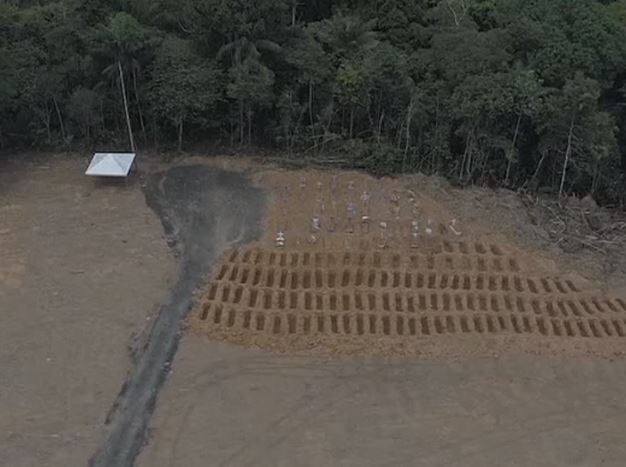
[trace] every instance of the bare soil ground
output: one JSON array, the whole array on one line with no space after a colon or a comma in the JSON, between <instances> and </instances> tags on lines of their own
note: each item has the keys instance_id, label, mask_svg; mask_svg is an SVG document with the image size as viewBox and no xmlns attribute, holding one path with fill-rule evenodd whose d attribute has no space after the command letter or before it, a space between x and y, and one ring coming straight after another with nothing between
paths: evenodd
<instances>
[{"instance_id":1,"label":"bare soil ground","mask_svg":"<svg viewBox=\"0 0 626 467\"><path fill-rule=\"evenodd\" d=\"M624 212L600 208L589 198L579 199L572 197L561 202L552 197L521 194L504 189L494 190L477 187L461 189L451 187L446 181L439 178L415 175L406 178L411 182L418 185L432 198L447 205L456 214L490 232L496 233L517 247L543 259L557 270L580 275L604 290L622 294L626 291L626 216Z\"/></svg>"},{"instance_id":2,"label":"bare soil ground","mask_svg":"<svg viewBox=\"0 0 626 467\"><path fill-rule=\"evenodd\" d=\"M143 339L159 303L164 300L172 283L175 263L163 235L159 218L147 207L139 184L100 183L83 175L86 160L61 156L40 161L19 159L1 164L0 176L0 465L14 467L53 466L84 466L103 441L106 429L104 422L131 365L132 353Z\"/></svg>"},{"instance_id":3,"label":"bare soil ground","mask_svg":"<svg viewBox=\"0 0 626 467\"><path fill-rule=\"evenodd\" d=\"M264 352L216 342L190 334L184 338L175 362L175 369L164 388L153 422L152 438L139 457L138 467L202 467L206 466L253 467L383 466L550 467L623 466L626 453L623 433L626 428L626 404L623 393L626 376L626 362L584 357L579 358L518 355L479 359L470 355L455 361L444 359L392 359L357 357L329 359Z\"/></svg>"},{"instance_id":4,"label":"bare soil ground","mask_svg":"<svg viewBox=\"0 0 626 467\"><path fill-rule=\"evenodd\" d=\"M171 288L168 298L162 304L145 346L141 350L110 415L110 435L90 461L90 467L132 467L136 457L146 442L148 427L161 386L169 374L184 326L184 320L193 303L193 294L214 262L226 248L248 243L259 237L259 229L265 196L240 174L199 165L169 167L144 174L146 202L158 213L171 244L175 247L179 258L179 267L176 282Z\"/></svg>"},{"instance_id":5,"label":"bare soil ground","mask_svg":"<svg viewBox=\"0 0 626 467\"><path fill-rule=\"evenodd\" d=\"M621 217L575 201L564 211L549 201L473 188L458 191L437 178L415 176L378 180L359 173L310 170L290 172L267 164L226 158L187 158L165 164L146 164L145 171L156 172L173 166L202 164L252 175L269 197L264 238L226 253L217 264L192 264L195 272L213 268L190 322L195 331L185 335L174 360L165 367L170 373L158 400L150 438L136 465L144 467L340 465L507 466L623 466L626 452L621 435L626 429L623 301L626 272ZM160 222L147 206L139 186L102 185L82 176L84 161L61 156L43 161L4 163L0 177L0 462L19 467L85 465L110 433L103 423L109 414L133 426L145 422L146 410L134 415L133 398L111 411L138 348L148 348L147 330L174 287L174 260L167 247ZM185 257L211 260L235 238L245 239L238 221L218 226L206 239L198 229L212 225L211 209L237 221L244 211L229 208L244 199L225 184L208 204L200 195L192 204L181 198L170 206L192 230L168 233L187 242ZM285 247L275 247L277 231L285 231ZM361 197L365 190L371 195L367 215ZM421 231L417 239L410 234L416 217ZM335 207L330 196L333 183L337 188ZM312 227L312 216L320 217L320 229ZM327 349L326 356L311 352L312 348ZM142 399L144 405L154 402L154 394ZM429 218L433 234L425 236Z\"/></svg>"},{"instance_id":6,"label":"bare soil ground","mask_svg":"<svg viewBox=\"0 0 626 467\"><path fill-rule=\"evenodd\" d=\"M605 252L588 238L585 244L595 248L593 256L576 254L577 261L551 261L549 252L529 251L529 225L541 228L528 220L533 208L519 204L519 196L502 196L517 208L517 217L499 213L505 208L492 206L483 212L465 199L488 198L486 191L461 192L443 187L440 180L414 176L395 179L376 179L357 172L267 170L257 174L256 181L271 194L265 235L253 248L231 251L223 259L192 321L193 328L214 338L287 352L310 350L336 353L435 354L450 352L457 355L480 352L499 353L512 349L532 351L615 354L626 351L626 303L623 296L607 291L597 267L590 270L580 263L600 261ZM518 232L513 243L507 238L510 231ZM613 282L619 282L616 272L619 268L613 270ZM559 233L564 240L568 232L563 228ZM602 245L618 245L617 240Z\"/></svg>"},{"instance_id":7,"label":"bare soil ground","mask_svg":"<svg viewBox=\"0 0 626 467\"><path fill-rule=\"evenodd\" d=\"M322 312L332 315L331 280L335 285L337 316L351 315L342 309L344 292L358 293L358 264L363 254L363 282L374 270L374 313L381 307L381 330L356 347L354 353L385 353L365 348L385 341L383 314L410 316L408 287L400 295L404 313L395 309L395 296L391 294L396 272L403 272L397 282L427 280L432 272L440 273L434 284L441 284L446 261L438 262L445 249L444 238L413 248L392 235L387 248L377 249L375 235L369 238L370 250L338 226L334 233L311 232L310 217L316 209L313 195L289 204L281 216L280 192L272 187L272 180L292 180L288 185L296 194L302 173L255 169L258 181L273 197L264 238L254 246L225 254L191 320L197 332L186 334L176 358L173 373L165 386L153 422L153 437L139 458L139 467L250 466L451 466L623 466L626 450L620 434L626 429L626 406L622 395L626 377L626 363L621 355L611 359L585 356L573 341L594 341L592 330L588 337L542 335L539 326L531 328L538 335L513 333L502 341L484 333L477 337L486 345L473 352L477 339L458 333L431 341L425 358L316 355L300 346L307 320L289 320L292 291L298 317L306 317L307 307L316 308L318 291L322 297ZM588 314L582 302L564 310L546 298L561 294L571 299L590 291L603 297L619 297L625 270L619 266L603 269L608 254L595 250L564 251L541 221L542 205L534 205L528 214L510 208L506 198L519 199L507 192L501 207L500 195L482 190L457 191L434 179L418 179L412 189L433 201L428 215L459 218L468 253L463 253L460 240L450 240L454 268L449 274L450 297L463 291L453 291L454 275L470 276L470 288L477 288L480 274L485 275L484 287L489 291L490 277L511 278L507 290L501 290L500 315L505 311L507 294L516 293L529 304L528 316L566 312L576 325L589 317L577 317L574 310ZM323 323L336 335L317 334L313 347L345 346L359 328L358 322L329 319ZM274 242L278 229L286 232L286 246L277 249ZM259 338L253 328L264 313L268 324ZM411 268L411 255L425 261L425 271ZM612 250L614 265L623 261L623 252ZM524 278L524 292L516 291L515 277ZM445 296L435 289L438 307L445 307ZM545 348L545 343L565 342L564 348ZM407 349L391 346L388 353L401 354ZM457 259L470 256L468 271ZM320 288L316 283L315 268L322 271ZM537 215L539 222L528 225L528 215ZM356 306L356 295L350 295L348 307ZM389 311L384 311L386 290L389 294ZM623 347L620 340L609 345L614 350ZM349 270L346 287L341 269ZM257 345L281 352L258 351ZM433 270L429 270L428 257L434 257ZM480 272L480 258L489 270ZM480 292L476 291L476 307L480 307ZM284 269L290 270L281 289ZM429 290L427 307L434 308ZM515 299L511 305L523 317ZM534 310L533 300L538 301L540 314ZM416 302L424 289L417 288ZM249 304L239 308L237 301Z\"/></svg>"}]
</instances>

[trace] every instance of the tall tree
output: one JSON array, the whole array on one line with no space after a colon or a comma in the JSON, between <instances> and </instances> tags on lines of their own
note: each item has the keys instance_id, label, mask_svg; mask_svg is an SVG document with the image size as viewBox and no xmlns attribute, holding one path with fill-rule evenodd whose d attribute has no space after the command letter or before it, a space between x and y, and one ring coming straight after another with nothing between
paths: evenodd
<instances>
[{"instance_id":1,"label":"tall tree","mask_svg":"<svg viewBox=\"0 0 626 467\"><path fill-rule=\"evenodd\" d=\"M132 86L137 104L139 121L145 138L145 125L141 108L137 82L139 70L141 69L140 58L146 49L154 45L158 38L151 34L150 29L142 25L132 16L124 12L119 12L110 17L107 25L99 28L96 35L96 39L100 46L100 51L108 58L109 62L102 72L107 79L118 84L128 133L131 150L135 151L135 139L133 134L129 106L129 95L127 87L128 74L132 77Z\"/></svg>"},{"instance_id":2,"label":"tall tree","mask_svg":"<svg viewBox=\"0 0 626 467\"><path fill-rule=\"evenodd\" d=\"M288 12L287 3L283 0L264 0L256 2L250 2L242 0L231 1L219 0L212 0L198 9L203 20L201 24L213 31L213 36L217 34L223 45L217 50L217 59L226 61L230 66L228 71L229 83L227 87L227 95L237 103L238 115L239 141L243 145L247 128L248 143L252 139L252 123L255 112L269 104L274 96L272 88L275 74L267 64L262 54L269 54L275 57L282 52L282 47L273 39L281 34L288 23Z\"/></svg>"},{"instance_id":3,"label":"tall tree","mask_svg":"<svg viewBox=\"0 0 626 467\"><path fill-rule=\"evenodd\" d=\"M274 73L260 61L260 55L253 49L248 49L246 56L242 60L236 59L234 64L230 68L228 73L229 81L227 88L227 95L238 103L238 116L240 136L239 140L242 145L245 141L245 128L247 128L247 141L251 144L252 136L252 121L255 111L270 104L273 96L272 89L274 82Z\"/></svg>"},{"instance_id":4,"label":"tall tree","mask_svg":"<svg viewBox=\"0 0 626 467\"><path fill-rule=\"evenodd\" d=\"M296 76L296 80L300 86L305 86L307 91L307 105L309 117L309 125L312 129L315 123L313 106L315 87L327 81L332 76L332 71L328 58L319 42L315 40L314 36L310 28L306 28L300 32L286 50L286 61L296 68L297 72Z\"/></svg>"},{"instance_id":5,"label":"tall tree","mask_svg":"<svg viewBox=\"0 0 626 467\"><path fill-rule=\"evenodd\" d=\"M162 44L157 53L152 73L153 78L150 96L154 112L175 126L177 130L178 150L182 150L184 129L185 123L203 123L209 116L220 94L220 85L219 74L214 63L203 58L197 54L191 43L177 38L169 37Z\"/></svg>"},{"instance_id":6,"label":"tall tree","mask_svg":"<svg viewBox=\"0 0 626 467\"><path fill-rule=\"evenodd\" d=\"M586 78L581 72L569 79L562 90L556 90L547 97L539 128L542 135L542 145L545 151L556 158L555 162L561 160L561 167L559 173L558 193L560 197L567 191L566 182L571 166L579 166L581 161L588 158L601 159L614 152L615 144L614 121L608 114L599 109L600 86L598 82L590 78Z\"/></svg>"}]
</instances>

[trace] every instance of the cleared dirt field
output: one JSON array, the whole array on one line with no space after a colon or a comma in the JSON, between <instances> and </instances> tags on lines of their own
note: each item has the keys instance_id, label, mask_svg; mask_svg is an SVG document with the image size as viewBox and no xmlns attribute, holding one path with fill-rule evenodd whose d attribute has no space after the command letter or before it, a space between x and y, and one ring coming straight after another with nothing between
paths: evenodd
<instances>
[{"instance_id":1,"label":"cleared dirt field","mask_svg":"<svg viewBox=\"0 0 626 467\"><path fill-rule=\"evenodd\" d=\"M565 271L539 253L514 246L499 230L469 220L467 213L455 212L454 205L436 201L427 187L408 178L378 180L356 172L286 171L269 169L256 178L272 196L265 235L254 246L225 253L192 319L192 327L210 337L284 352L309 350L317 352L404 355L499 353L515 348L519 350L576 353L593 352L611 356L624 351L626 338L626 303L623 298L584 278L579 270Z\"/></svg>"},{"instance_id":2,"label":"cleared dirt field","mask_svg":"<svg viewBox=\"0 0 626 467\"><path fill-rule=\"evenodd\" d=\"M447 206L426 202L433 188L425 185L421 204L436 226L430 239L420 236L414 247L406 216L403 228L394 229L395 210L385 220L389 235L383 243L374 228L364 232L337 216L329 231L327 218L320 216L321 229L312 228L312 218L321 212L314 193L300 195L302 174L270 170L255 177L271 197L265 235L257 244L225 253L191 317L192 333L185 335L153 420L152 439L139 457L140 467L249 466L489 466L622 466L626 453L620 434L626 427L624 340L623 271L613 270L610 276L601 276L602 255L572 254L542 248L543 236L530 236L524 212L508 213L508 207L492 208L481 194L481 206L473 209L469 200ZM389 182L372 181L369 190L390 193ZM463 235L445 233L453 214ZM277 231L285 232L285 246L275 246ZM453 190L450 200L463 199L463 193ZM307 180L324 177L306 172ZM386 210L374 207L372 218ZM359 179L350 173L343 180Z\"/></svg>"},{"instance_id":3,"label":"cleared dirt field","mask_svg":"<svg viewBox=\"0 0 626 467\"><path fill-rule=\"evenodd\" d=\"M102 184L83 176L86 161L73 158L59 157L1 164L0 178L0 465L14 467L51 466L84 466L102 442L106 432L105 421L131 365L132 351L143 339L159 303L165 299L175 271L174 261L165 241L159 219L147 206L139 184Z\"/></svg>"},{"instance_id":4,"label":"cleared dirt field","mask_svg":"<svg viewBox=\"0 0 626 467\"><path fill-rule=\"evenodd\" d=\"M139 457L139 467L261 466L266 467L369 466L568 467L623 466L626 452L622 434L626 428L626 403L623 396L626 373L625 362L583 357L578 359L518 354L500 358L420 359L392 359L357 357L325 359L255 351L228 344L213 343L194 335L185 336L176 359L174 372L164 388L153 422L152 438Z\"/></svg>"},{"instance_id":5,"label":"cleared dirt field","mask_svg":"<svg viewBox=\"0 0 626 467\"><path fill-rule=\"evenodd\" d=\"M623 466L626 453L622 435L626 430L626 320L624 255L615 236L601 244L579 235L590 247L570 254L561 250L540 222L531 225L513 195L474 189L457 190L421 176L377 180L359 173L336 171L288 171L240 160L189 158L168 163L145 162L143 179L129 185L97 182L82 175L86 161L64 156L4 163L0 179L0 466L130 466L146 467L339 465L346 466ZM182 322L198 284L187 330L179 344ZM284 234L284 246L276 246L279 231Z\"/></svg>"}]
</instances>

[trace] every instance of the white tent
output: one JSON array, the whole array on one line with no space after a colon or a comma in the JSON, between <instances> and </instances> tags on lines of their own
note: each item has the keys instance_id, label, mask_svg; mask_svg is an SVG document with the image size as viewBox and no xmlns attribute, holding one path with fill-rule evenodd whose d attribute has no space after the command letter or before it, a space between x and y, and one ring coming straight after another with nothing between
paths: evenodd
<instances>
[{"instance_id":1,"label":"white tent","mask_svg":"<svg viewBox=\"0 0 626 467\"><path fill-rule=\"evenodd\" d=\"M95 153L86 172L86 175L93 176L126 177L129 173L133 165L135 157L135 153Z\"/></svg>"}]
</instances>

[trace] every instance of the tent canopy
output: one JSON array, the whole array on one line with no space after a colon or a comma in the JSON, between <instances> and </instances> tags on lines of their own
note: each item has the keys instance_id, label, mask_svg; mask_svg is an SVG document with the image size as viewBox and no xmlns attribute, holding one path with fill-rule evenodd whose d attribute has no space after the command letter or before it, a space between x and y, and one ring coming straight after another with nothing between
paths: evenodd
<instances>
[{"instance_id":1,"label":"tent canopy","mask_svg":"<svg viewBox=\"0 0 626 467\"><path fill-rule=\"evenodd\" d=\"M95 153L86 172L86 175L93 176L126 177L130 171L135 158L135 153Z\"/></svg>"}]
</instances>

